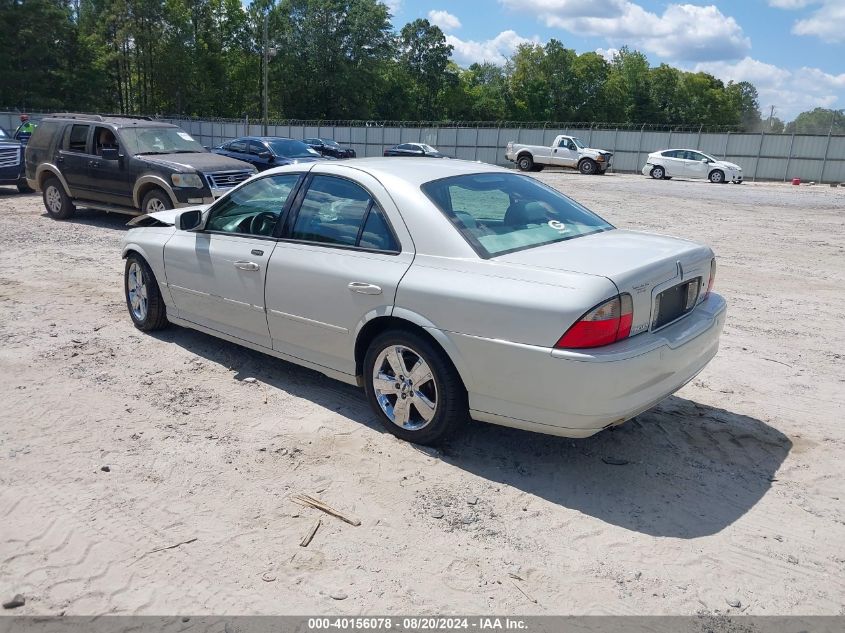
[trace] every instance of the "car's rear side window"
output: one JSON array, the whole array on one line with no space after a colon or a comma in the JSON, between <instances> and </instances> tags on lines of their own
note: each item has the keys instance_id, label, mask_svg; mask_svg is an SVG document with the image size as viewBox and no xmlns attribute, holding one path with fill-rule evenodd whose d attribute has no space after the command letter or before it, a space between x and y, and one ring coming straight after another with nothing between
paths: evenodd
<instances>
[{"instance_id":1,"label":"car's rear side window","mask_svg":"<svg viewBox=\"0 0 845 633\"><path fill-rule=\"evenodd\" d=\"M571 199L527 176L503 173L483 173L458 176L429 182L422 185L422 190L449 219L480 256L487 258L611 229L612 225Z\"/></svg>"},{"instance_id":2,"label":"car's rear side window","mask_svg":"<svg viewBox=\"0 0 845 633\"><path fill-rule=\"evenodd\" d=\"M360 186L346 179L323 175L315 175L303 199L289 237L298 240L343 246L395 252L399 251L398 245L382 213L369 193Z\"/></svg>"},{"instance_id":3,"label":"car's rear side window","mask_svg":"<svg viewBox=\"0 0 845 633\"><path fill-rule=\"evenodd\" d=\"M87 140L90 127L89 125L74 124L71 127L68 135L66 149L72 152L87 153Z\"/></svg>"}]
</instances>

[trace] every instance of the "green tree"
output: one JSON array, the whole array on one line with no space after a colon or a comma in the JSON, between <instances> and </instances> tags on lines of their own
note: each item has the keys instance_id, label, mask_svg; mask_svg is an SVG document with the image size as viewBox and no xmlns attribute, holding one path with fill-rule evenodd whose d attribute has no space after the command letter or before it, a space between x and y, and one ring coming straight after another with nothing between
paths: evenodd
<instances>
[{"instance_id":1,"label":"green tree","mask_svg":"<svg viewBox=\"0 0 845 633\"><path fill-rule=\"evenodd\" d=\"M786 131L790 133L803 134L826 134L830 133L842 135L845 134L845 110L835 110L823 108L816 108L812 110L800 113L795 119L786 126Z\"/></svg>"},{"instance_id":2,"label":"green tree","mask_svg":"<svg viewBox=\"0 0 845 633\"><path fill-rule=\"evenodd\" d=\"M442 111L439 105L439 99L447 84L456 79L456 75L448 73L450 57L454 47L447 44L442 30L425 19L417 19L402 27L398 40L398 59L404 71L413 85L412 93L415 98L417 118L432 120L439 118Z\"/></svg>"}]
</instances>

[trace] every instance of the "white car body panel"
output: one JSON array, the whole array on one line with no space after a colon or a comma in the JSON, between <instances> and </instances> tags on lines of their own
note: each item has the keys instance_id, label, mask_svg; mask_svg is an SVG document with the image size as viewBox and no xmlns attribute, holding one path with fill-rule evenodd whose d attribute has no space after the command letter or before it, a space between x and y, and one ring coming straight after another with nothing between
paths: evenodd
<instances>
[{"instance_id":1,"label":"white car body panel","mask_svg":"<svg viewBox=\"0 0 845 633\"><path fill-rule=\"evenodd\" d=\"M474 419L570 437L584 437L637 415L689 382L715 354L725 317L725 301L713 292L680 320L653 331L649 327L656 294L665 288L697 277L706 288L713 254L709 248L685 240L616 229L485 259L480 258L442 212L420 190L420 184L450 176L483 172L511 173L498 167L463 161L396 160L376 158L276 168L255 177L307 171L339 175L363 185L373 196L393 228L402 250L393 254L333 247L287 239L213 234L175 229L183 209L139 217L125 237L123 255L138 251L150 264L162 290L169 320L317 370L348 383L360 383L354 350L358 335L370 320L388 316L415 324L430 334L449 356L466 386ZM599 349L559 350L553 347L558 338L589 309L623 291L633 295L634 327L643 332ZM379 292L352 292L349 283L377 285ZM255 262L260 269L244 271L233 266L236 261Z\"/></svg>"}]
</instances>

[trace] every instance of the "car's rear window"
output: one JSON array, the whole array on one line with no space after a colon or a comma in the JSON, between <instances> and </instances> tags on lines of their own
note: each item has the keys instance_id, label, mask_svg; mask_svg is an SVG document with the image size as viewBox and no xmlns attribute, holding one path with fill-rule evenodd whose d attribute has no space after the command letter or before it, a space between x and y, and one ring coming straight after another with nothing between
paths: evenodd
<instances>
[{"instance_id":1,"label":"car's rear window","mask_svg":"<svg viewBox=\"0 0 845 633\"><path fill-rule=\"evenodd\" d=\"M448 218L481 257L488 258L615 228L592 212L559 192L527 176L503 173L483 173L458 176L425 183L420 188Z\"/></svg>"}]
</instances>

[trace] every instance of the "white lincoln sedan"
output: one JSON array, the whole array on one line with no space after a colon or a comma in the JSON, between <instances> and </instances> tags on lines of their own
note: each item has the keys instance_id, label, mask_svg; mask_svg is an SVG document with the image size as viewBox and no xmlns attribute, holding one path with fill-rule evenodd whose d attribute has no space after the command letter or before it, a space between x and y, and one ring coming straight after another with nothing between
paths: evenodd
<instances>
[{"instance_id":1,"label":"white lincoln sedan","mask_svg":"<svg viewBox=\"0 0 845 633\"><path fill-rule=\"evenodd\" d=\"M475 162L376 158L285 166L260 173L207 207L165 211L138 217L124 239L126 301L131 318L140 330L151 331L171 323L193 328L363 387L378 418L398 438L432 444L470 419L569 437L586 437L642 413L689 382L715 356L727 309L723 298L712 291L716 264L711 249L687 240L617 229L570 198L526 175Z\"/></svg>"}]
</instances>

